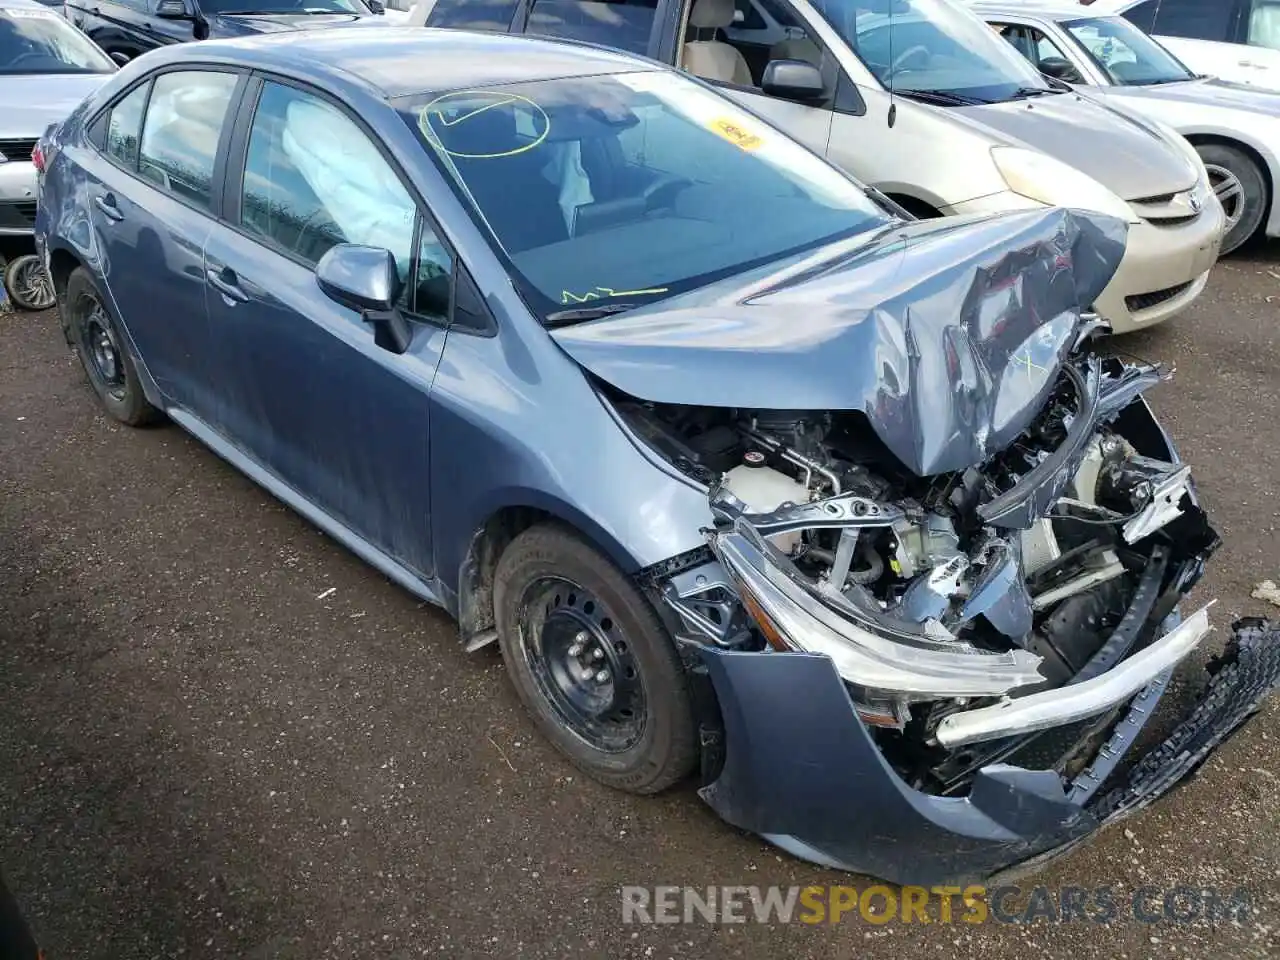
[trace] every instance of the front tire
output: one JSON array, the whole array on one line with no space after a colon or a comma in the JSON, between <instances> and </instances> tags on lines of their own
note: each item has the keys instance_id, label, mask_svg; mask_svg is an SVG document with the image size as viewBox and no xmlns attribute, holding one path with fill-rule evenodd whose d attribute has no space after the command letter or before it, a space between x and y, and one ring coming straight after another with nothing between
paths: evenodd
<instances>
[{"instance_id":1,"label":"front tire","mask_svg":"<svg viewBox=\"0 0 1280 960\"><path fill-rule=\"evenodd\" d=\"M495 574L494 602L501 652L516 690L544 735L580 769L606 785L637 794L654 794L680 781L692 770L697 754L696 729L685 671L671 638L646 598L609 560L562 526L547 524L533 527L518 536L501 555Z\"/></svg>"},{"instance_id":2,"label":"front tire","mask_svg":"<svg viewBox=\"0 0 1280 960\"><path fill-rule=\"evenodd\" d=\"M63 325L93 388L103 406L112 417L129 426L144 426L162 419L162 413L146 399L136 367L125 340L88 271L79 266L70 274L62 303Z\"/></svg>"},{"instance_id":3,"label":"front tire","mask_svg":"<svg viewBox=\"0 0 1280 960\"><path fill-rule=\"evenodd\" d=\"M1233 252L1251 239L1257 232L1268 210L1270 198L1267 182L1258 164L1242 150L1222 144L1202 144L1195 146L1209 173L1211 185L1217 195L1227 217L1227 228L1221 248L1221 256Z\"/></svg>"}]
</instances>

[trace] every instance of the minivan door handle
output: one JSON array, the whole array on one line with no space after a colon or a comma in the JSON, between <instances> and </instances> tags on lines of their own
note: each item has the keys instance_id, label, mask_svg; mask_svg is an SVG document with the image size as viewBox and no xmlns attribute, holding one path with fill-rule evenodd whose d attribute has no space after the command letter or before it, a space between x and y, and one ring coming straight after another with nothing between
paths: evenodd
<instances>
[{"instance_id":1,"label":"minivan door handle","mask_svg":"<svg viewBox=\"0 0 1280 960\"><path fill-rule=\"evenodd\" d=\"M206 276L210 285L230 301L241 303L247 302L250 298L240 287L237 275L230 267L210 267L206 269Z\"/></svg>"},{"instance_id":2,"label":"minivan door handle","mask_svg":"<svg viewBox=\"0 0 1280 960\"><path fill-rule=\"evenodd\" d=\"M120 221L124 218L124 214L118 208L114 194L109 193L96 197L94 201L96 205L105 216L111 221L116 222Z\"/></svg>"}]
</instances>

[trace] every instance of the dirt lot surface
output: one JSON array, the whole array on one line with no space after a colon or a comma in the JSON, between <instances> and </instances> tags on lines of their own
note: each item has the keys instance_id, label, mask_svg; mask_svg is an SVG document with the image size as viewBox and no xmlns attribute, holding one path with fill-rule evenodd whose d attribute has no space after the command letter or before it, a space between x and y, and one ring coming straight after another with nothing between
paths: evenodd
<instances>
[{"instance_id":1,"label":"dirt lot surface","mask_svg":"<svg viewBox=\"0 0 1280 960\"><path fill-rule=\"evenodd\" d=\"M0 317L0 864L52 958L591 957L681 958L1028 957L1266 956L1280 953L1280 712L1272 705L1180 792L1029 880L1010 910L1021 912L1031 886L1110 886L1121 909L1115 922L868 924L852 913L836 926L733 924L623 925L620 885L832 884L869 881L807 866L719 822L688 787L656 799L627 798L579 777L534 734L493 652L465 656L448 619L387 581L173 427L134 432L106 421L48 314ZM1280 578L1280 249L1225 261L1202 300L1182 319L1119 344L1131 352L1177 364L1177 377L1153 401L1190 462L1224 544L1199 595L1216 598L1217 639L1235 616L1279 611L1249 597L1256 581ZM1142 886L1247 889L1253 907L1245 922L1137 922L1129 904Z\"/></svg>"}]
</instances>

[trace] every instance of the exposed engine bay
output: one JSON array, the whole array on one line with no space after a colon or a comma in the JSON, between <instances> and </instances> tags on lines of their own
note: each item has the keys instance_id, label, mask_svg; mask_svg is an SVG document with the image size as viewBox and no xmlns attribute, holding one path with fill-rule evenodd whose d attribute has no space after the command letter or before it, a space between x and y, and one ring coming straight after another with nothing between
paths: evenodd
<instances>
[{"instance_id":1,"label":"exposed engine bay","mask_svg":"<svg viewBox=\"0 0 1280 960\"><path fill-rule=\"evenodd\" d=\"M1034 422L1011 444L981 464L958 472L918 477L881 443L860 412L749 410L666 405L613 396L615 407L637 436L685 475L707 486L716 524L705 532L717 562L680 571L663 586L665 600L679 616L684 638L733 650L803 651L829 656L878 746L905 782L930 794L962 795L977 769L1000 760L1059 772L1065 781L1099 775L1092 756L1133 700L1170 672L1210 632L1206 609L1181 619L1176 605L1197 580L1218 539L1199 509L1187 466L1181 464L1139 394L1166 376L1160 369L1080 354L1066 365Z\"/></svg>"}]
</instances>

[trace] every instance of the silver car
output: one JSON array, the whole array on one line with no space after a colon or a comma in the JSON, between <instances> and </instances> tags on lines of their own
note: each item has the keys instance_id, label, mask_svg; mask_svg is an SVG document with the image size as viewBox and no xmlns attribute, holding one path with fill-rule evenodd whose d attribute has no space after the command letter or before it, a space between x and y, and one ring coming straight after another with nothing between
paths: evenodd
<instances>
[{"instance_id":1,"label":"silver car","mask_svg":"<svg viewBox=\"0 0 1280 960\"><path fill-rule=\"evenodd\" d=\"M1228 220L1223 252L1230 252L1255 236L1280 237L1280 205L1276 205L1273 184L1280 182L1280 95L1193 73L1161 45L1121 16L1095 15L1066 0L1018 3L1007 0L1001 3L978 3L973 8L1042 72L1075 85L1087 85L1093 97L1173 127L1196 146Z\"/></svg>"},{"instance_id":2,"label":"silver car","mask_svg":"<svg viewBox=\"0 0 1280 960\"><path fill-rule=\"evenodd\" d=\"M90 93L97 89L116 69L116 65L90 41L53 10L33 0L0 0L0 236L31 236L36 208L37 174L31 156L37 140L51 124L62 120Z\"/></svg>"}]
</instances>

